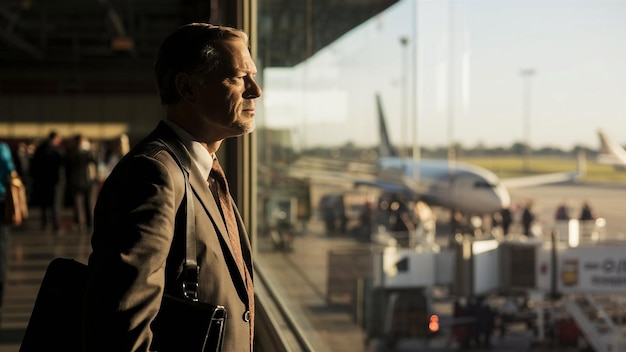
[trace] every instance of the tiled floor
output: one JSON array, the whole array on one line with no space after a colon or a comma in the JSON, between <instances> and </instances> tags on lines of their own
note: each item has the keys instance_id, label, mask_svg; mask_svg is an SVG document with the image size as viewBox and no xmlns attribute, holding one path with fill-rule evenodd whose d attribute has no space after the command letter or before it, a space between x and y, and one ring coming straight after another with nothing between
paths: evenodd
<instances>
[{"instance_id":1,"label":"tiled floor","mask_svg":"<svg viewBox=\"0 0 626 352\"><path fill-rule=\"evenodd\" d=\"M39 287L47 266L54 257L63 257L72 258L85 263L90 250L89 235L72 229L68 226L64 226L62 232L58 234L40 230L37 211L32 209L30 218L20 227L11 229L11 254L7 279L7 284L1 318L0 339L0 352L17 352L19 348Z\"/></svg>"}]
</instances>

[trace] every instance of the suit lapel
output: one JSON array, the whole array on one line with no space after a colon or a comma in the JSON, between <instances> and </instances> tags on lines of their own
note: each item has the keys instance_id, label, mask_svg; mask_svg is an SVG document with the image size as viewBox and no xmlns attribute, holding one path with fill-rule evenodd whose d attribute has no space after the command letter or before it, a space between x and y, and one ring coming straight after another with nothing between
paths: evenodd
<instances>
[{"instance_id":1,"label":"suit lapel","mask_svg":"<svg viewBox=\"0 0 626 352\"><path fill-rule=\"evenodd\" d=\"M226 227L219 208L212 193L211 192L207 181L203 179L199 171L195 167L191 169L190 178L190 183L195 194L206 211L212 219L217 229L218 234L223 237L228 245L228 238L226 238L227 232Z\"/></svg>"},{"instance_id":2,"label":"suit lapel","mask_svg":"<svg viewBox=\"0 0 626 352\"><path fill-rule=\"evenodd\" d=\"M153 138L168 140L176 140L176 144L171 146L176 149L174 150L189 173L189 181L194 194L199 200L208 216L216 229L217 236L220 236L220 242L229 250L223 254L229 257L234 266L235 261L233 252L228 235L227 229L219 208L212 193L209 188L207 180L203 179L201 174L186 148L171 129L165 123L161 122L152 134ZM246 289L245 279L238 270L233 270L241 283L244 293ZM237 211L237 216L240 232L244 229L239 215ZM244 259L246 259L246 254L249 258L249 244L244 253ZM196 208L195 211L198 212L202 209ZM244 261L249 264L249 259ZM247 242L247 235L245 237Z\"/></svg>"},{"instance_id":3,"label":"suit lapel","mask_svg":"<svg viewBox=\"0 0 626 352\"><path fill-rule=\"evenodd\" d=\"M224 253L231 258L233 263L235 263L234 254L228 236L227 229L219 208L206 180L205 181L195 166L191 168L190 177L190 183L193 191L216 228L217 235L220 237L220 242L228 248L228 253ZM238 270L234 270L242 285L245 290L245 279Z\"/></svg>"}]
</instances>

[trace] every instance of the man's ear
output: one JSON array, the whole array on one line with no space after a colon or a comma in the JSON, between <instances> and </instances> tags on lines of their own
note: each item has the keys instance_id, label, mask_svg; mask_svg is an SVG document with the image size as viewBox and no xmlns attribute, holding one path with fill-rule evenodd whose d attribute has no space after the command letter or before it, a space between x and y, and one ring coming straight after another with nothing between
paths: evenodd
<instances>
[{"instance_id":1,"label":"man's ear","mask_svg":"<svg viewBox=\"0 0 626 352\"><path fill-rule=\"evenodd\" d=\"M176 75L175 80L176 88L180 96L185 100L190 103L194 103L196 96L193 83L192 78L186 73L181 72Z\"/></svg>"}]
</instances>

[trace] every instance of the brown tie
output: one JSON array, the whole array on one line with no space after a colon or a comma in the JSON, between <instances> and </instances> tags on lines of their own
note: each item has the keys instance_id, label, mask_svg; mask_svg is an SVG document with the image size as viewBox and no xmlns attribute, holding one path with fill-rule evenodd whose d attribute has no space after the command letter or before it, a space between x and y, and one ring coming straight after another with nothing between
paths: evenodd
<instances>
[{"instance_id":1,"label":"brown tie","mask_svg":"<svg viewBox=\"0 0 626 352\"><path fill-rule=\"evenodd\" d=\"M247 268L244 264L243 259L239 234L238 227L233 209L227 181L224 173L217 159L214 159L210 176L216 181L217 187L217 192L221 210L227 229L230 242L238 268L242 276L245 277L249 304L251 331L251 344L253 340L254 324L254 293L252 280Z\"/></svg>"}]
</instances>

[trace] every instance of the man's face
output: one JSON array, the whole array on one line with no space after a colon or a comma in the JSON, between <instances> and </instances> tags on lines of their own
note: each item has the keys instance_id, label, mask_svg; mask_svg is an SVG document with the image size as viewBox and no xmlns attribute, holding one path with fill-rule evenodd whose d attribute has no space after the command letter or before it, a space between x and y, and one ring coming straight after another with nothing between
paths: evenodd
<instances>
[{"instance_id":1,"label":"man's face","mask_svg":"<svg viewBox=\"0 0 626 352\"><path fill-rule=\"evenodd\" d=\"M196 111L202 120L202 126L206 128L212 139L222 139L252 132L255 127L254 117L255 111L255 99L261 96L261 89L254 79L257 72L256 67L243 40L229 40L223 42L224 58L216 72L198 87L198 96Z\"/></svg>"}]
</instances>

